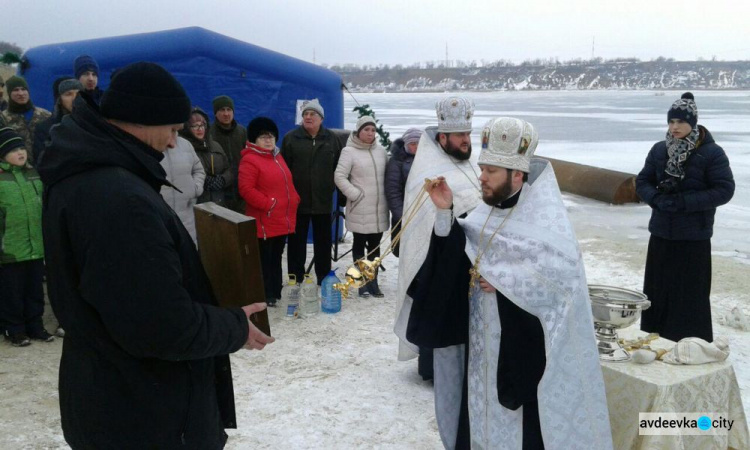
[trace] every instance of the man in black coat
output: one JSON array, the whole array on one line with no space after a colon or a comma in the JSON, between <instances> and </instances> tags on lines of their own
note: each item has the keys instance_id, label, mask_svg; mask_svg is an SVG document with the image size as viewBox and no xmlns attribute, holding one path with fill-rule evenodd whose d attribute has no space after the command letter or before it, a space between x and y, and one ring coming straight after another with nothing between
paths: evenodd
<instances>
[{"instance_id":1,"label":"man in black coat","mask_svg":"<svg viewBox=\"0 0 750 450\"><path fill-rule=\"evenodd\" d=\"M297 210L296 227L295 233L288 236L288 273L295 275L297 280L301 280L305 273L307 236L310 223L312 223L313 235L315 270L318 286L331 270L331 214L333 210L334 174L342 149L341 143L335 134L322 125L324 118L324 109L316 98L302 105L302 125L288 132L283 139L281 146L281 153L291 172L295 189L300 196L300 203Z\"/></svg>"},{"instance_id":2,"label":"man in black coat","mask_svg":"<svg viewBox=\"0 0 750 450\"><path fill-rule=\"evenodd\" d=\"M219 449L227 442L224 428L236 428L232 381L228 354L245 347L259 349L273 341L248 322L248 315L265 308L265 304L226 309L218 307L190 235L159 193L161 185L170 185L159 162L167 148L174 147L176 134L190 114L190 102L183 88L167 71L154 63L136 63L121 69L102 98L100 110L90 96L76 98L75 109L52 132L52 141L39 170L46 188L43 227L47 259L49 296L57 317L66 331L60 368L59 388L62 426L66 442L75 449L130 448Z\"/></svg>"}]
</instances>

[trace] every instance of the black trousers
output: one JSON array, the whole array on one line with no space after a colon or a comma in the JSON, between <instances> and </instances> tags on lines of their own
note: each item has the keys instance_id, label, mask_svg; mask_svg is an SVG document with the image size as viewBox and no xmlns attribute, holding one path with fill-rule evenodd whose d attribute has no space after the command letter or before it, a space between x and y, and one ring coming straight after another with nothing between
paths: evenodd
<instances>
[{"instance_id":1,"label":"black trousers","mask_svg":"<svg viewBox=\"0 0 750 450\"><path fill-rule=\"evenodd\" d=\"M0 329L5 330L8 335L23 333L34 335L39 334L43 329L42 317L44 310L44 301L43 284L44 266L43 259L5 264L0 269Z\"/></svg>"},{"instance_id":2,"label":"black trousers","mask_svg":"<svg viewBox=\"0 0 750 450\"><path fill-rule=\"evenodd\" d=\"M313 242L315 266L315 270L318 286L322 283L323 278L331 271L331 247L332 243L331 214L301 214L297 213L295 234L289 235L288 244L288 273L293 274L297 277L298 282L302 282L305 271L307 244L307 236L310 223L312 223L313 231Z\"/></svg>"},{"instance_id":3,"label":"black trousers","mask_svg":"<svg viewBox=\"0 0 750 450\"><path fill-rule=\"evenodd\" d=\"M259 239L259 245L261 265L266 299L280 299L282 286L282 255L286 241L287 235L283 235L265 239Z\"/></svg>"},{"instance_id":4,"label":"black trousers","mask_svg":"<svg viewBox=\"0 0 750 450\"><path fill-rule=\"evenodd\" d=\"M378 248L383 235L383 233L373 233L369 234L357 233L353 233L353 239L352 250L353 260L355 261L362 258L374 250L376 250L366 258L371 261L380 256L380 249Z\"/></svg>"},{"instance_id":5,"label":"black trousers","mask_svg":"<svg viewBox=\"0 0 750 450\"><path fill-rule=\"evenodd\" d=\"M709 342L713 341L710 298L712 270L711 259L711 240L689 241L675 241L663 239L652 235L649 242L644 281L644 292L651 302L651 307L641 313L641 331L660 333L661 337L676 341L686 337L699 337Z\"/></svg>"}]
</instances>

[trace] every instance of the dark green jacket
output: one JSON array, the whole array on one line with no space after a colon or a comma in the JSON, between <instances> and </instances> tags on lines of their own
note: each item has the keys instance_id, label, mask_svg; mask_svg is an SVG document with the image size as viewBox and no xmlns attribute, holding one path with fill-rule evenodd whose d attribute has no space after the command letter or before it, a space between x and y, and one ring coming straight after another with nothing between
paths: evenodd
<instances>
[{"instance_id":1,"label":"dark green jacket","mask_svg":"<svg viewBox=\"0 0 750 450\"><path fill-rule=\"evenodd\" d=\"M341 153L342 145L338 138L333 132L322 126L316 137L312 138L301 126L285 134L281 147L281 153L291 172L295 188L300 196L301 202L297 210L298 214L321 214L330 213L333 208L332 196L335 188L334 173Z\"/></svg>"},{"instance_id":2,"label":"dark green jacket","mask_svg":"<svg viewBox=\"0 0 750 450\"><path fill-rule=\"evenodd\" d=\"M44 258L42 231L42 205L41 201L42 191L42 183L36 170L30 167L21 167L13 166L3 161L0 165L0 265Z\"/></svg>"},{"instance_id":3,"label":"dark green jacket","mask_svg":"<svg viewBox=\"0 0 750 450\"><path fill-rule=\"evenodd\" d=\"M232 180L237 180L238 176L239 164L241 157L241 152L245 147L247 139L247 133L244 127L233 120L230 129L224 129L215 120L210 127L210 137L221 146L229 160L231 171ZM228 203L227 207L243 214L245 210L243 202L240 197L236 182L233 182L231 188L226 189L225 195Z\"/></svg>"}]
</instances>

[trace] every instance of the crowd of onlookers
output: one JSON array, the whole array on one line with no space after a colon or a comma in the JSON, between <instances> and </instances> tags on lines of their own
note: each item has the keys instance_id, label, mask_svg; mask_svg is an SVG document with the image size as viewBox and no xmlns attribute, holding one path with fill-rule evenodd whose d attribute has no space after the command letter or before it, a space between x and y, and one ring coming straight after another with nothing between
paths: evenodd
<instances>
[{"instance_id":1,"label":"crowd of onlookers","mask_svg":"<svg viewBox=\"0 0 750 450\"><path fill-rule=\"evenodd\" d=\"M323 126L325 107L316 99L303 102L300 126L280 137L278 125L268 117L254 117L245 128L235 119L234 99L224 94L212 99L213 116L195 105L172 147L167 149L160 163L170 184L161 188L163 198L178 216L197 246L193 206L200 203L212 202L256 219L266 301L271 307L280 299L283 282L282 256L286 246L289 275L301 280L306 272L308 232L312 223L315 275L319 285L331 269L332 226L335 190L346 205L346 228L353 233L352 253L354 260L365 257L371 260L379 256L379 246L383 236L401 217L406 180L422 131L411 128L386 150L379 142L375 118L362 116L344 144L335 132ZM7 90L7 102L0 93L0 232L3 244L0 250L0 329L14 346L27 346L33 340L54 341L42 323L43 305L44 256L41 219L43 187L35 168L44 160L46 150L54 137L53 128L72 112L75 99L83 93L91 103L99 105L104 92L98 86L99 66L92 56L81 55L72 62L72 76L57 78L52 87L55 101L53 112L34 106L29 86L23 77L16 75L0 82ZM376 280L359 290L360 297L384 297ZM55 335L64 337L64 328L58 324Z\"/></svg>"}]
</instances>

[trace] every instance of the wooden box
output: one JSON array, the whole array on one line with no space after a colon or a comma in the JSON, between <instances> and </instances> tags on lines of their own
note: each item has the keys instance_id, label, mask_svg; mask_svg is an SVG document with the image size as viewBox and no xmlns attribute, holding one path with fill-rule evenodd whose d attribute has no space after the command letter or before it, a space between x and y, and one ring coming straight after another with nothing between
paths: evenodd
<instances>
[{"instance_id":1,"label":"wooden box","mask_svg":"<svg viewBox=\"0 0 750 450\"><path fill-rule=\"evenodd\" d=\"M255 219L209 202L197 205L194 208L199 253L204 267L210 279L214 293L220 305L224 307L239 307L254 303L265 301L265 297ZM251 316L251 321L263 332L270 336L270 328L267 311L264 310Z\"/></svg>"}]
</instances>

